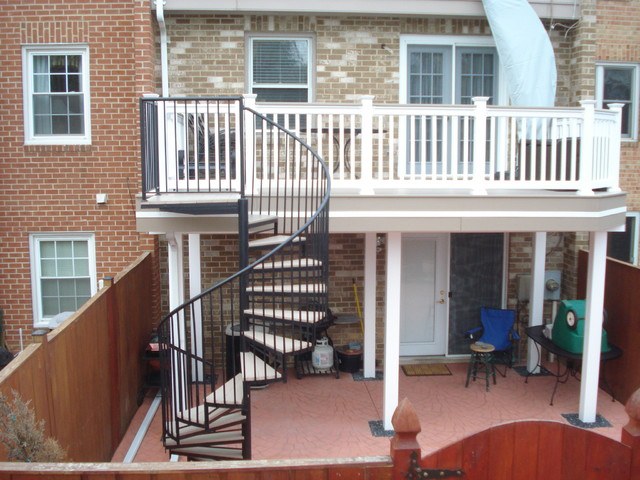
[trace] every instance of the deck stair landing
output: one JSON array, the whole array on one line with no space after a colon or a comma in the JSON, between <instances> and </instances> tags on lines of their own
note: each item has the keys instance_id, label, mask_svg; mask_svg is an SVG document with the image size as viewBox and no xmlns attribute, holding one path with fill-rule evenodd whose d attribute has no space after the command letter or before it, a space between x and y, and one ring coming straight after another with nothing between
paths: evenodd
<instances>
[{"instance_id":1,"label":"deck stair landing","mask_svg":"<svg viewBox=\"0 0 640 480\"><path fill-rule=\"evenodd\" d=\"M251 458L250 386L287 381L287 366L294 362L295 357L311 351L315 344L316 332L326 327L327 315L329 171L320 158L295 136L267 118L247 109L250 125L261 124L261 134L270 140L259 143L264 151L254 152L256 162L278 157L279 162L269 174L274 178L298 170L307 183L284 186L274 197L227 193L204 195L171 193L163 198L151 197L147 207L188 215L226 216L238 226L238 272L180 306L163 319L159 328L163 396L164 446L173 453L185 456L192 460L234 460ZM209 144L209 156L215 151L216 140L198 138L207 133L205 128L192 132L199 144L190 148L195 151ZM200 104L188 121L191 127L207 121ZM241 142L235 145L234 159L244 159ZM245 183L256 186L257 179L248 178ZM256 143L254 138L247 138L247 142Z\"/></svg>"}]
</instances>

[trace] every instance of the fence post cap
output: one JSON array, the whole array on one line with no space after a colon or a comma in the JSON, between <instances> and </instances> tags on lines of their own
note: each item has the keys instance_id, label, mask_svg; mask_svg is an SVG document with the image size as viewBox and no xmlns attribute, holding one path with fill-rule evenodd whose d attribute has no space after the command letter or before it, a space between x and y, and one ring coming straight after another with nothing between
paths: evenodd
<instances>
[{"instance_id":1,"label":"fence post cap","mask_svg":"<svg viewBox=\"0 0 640 480\"><path fill-rule=\"evenodd\" d=\"M625 406L625 410L629 417L629 422L624 428L627 432L636 437L640 437L640 388L631 395L627 402Z\"/></svg>"},{"instance_id":2,"label":"fence post cap","mask_svg":"<svg viewBox=\"0 0 640 480\"><path fill-rule=\"evenodd\" d=\"M392 417L392 424L396 433L411 433L418 434L421 430L420 423L415 409L410 401L406 397L401 400Z\"/></svg>"}]
</instances>

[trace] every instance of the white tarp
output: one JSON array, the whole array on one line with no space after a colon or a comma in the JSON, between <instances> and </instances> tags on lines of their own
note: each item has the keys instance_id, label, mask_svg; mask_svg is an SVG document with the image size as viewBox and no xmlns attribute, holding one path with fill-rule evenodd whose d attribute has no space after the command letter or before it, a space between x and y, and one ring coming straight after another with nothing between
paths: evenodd
<instances>
[{"instance_id":1,"label":"white tarp","mask_svg":"<svg viewBox=\"0 0 640 480\"><path fill-rule=\"evenodd\" d=\"M504 69L512 106L550 107L554 106L556 87L556 69L554 53L549 37L536 13L526 0L483 0L485 10L494 38L501 63Z\"/></svg>"}]
</instances>

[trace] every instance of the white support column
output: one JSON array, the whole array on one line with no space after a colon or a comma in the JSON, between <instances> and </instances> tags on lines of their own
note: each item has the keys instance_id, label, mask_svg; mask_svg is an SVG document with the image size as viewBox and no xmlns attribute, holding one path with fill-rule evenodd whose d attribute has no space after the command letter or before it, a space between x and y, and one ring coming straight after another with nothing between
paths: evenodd
<instances>
[{"instance_id":1,"label":"white support column","mask_svg":"<svg viewBox=\"0 0 640 480\"><path fill-rule=\"evenodd\" d=\"M385 430L393 429L391 421L394 411L398 404L399 374L400 321L400 295L401 273L401 234L397 232L387 233L386 282L386 304L384 350L384 385L383 408L383 421Z\"/></svg>"},{"instance_id":2,"label":"white support column","mask_svg":"<svg viewBox=\"0 0 640 480\"><path fill-rule=\"evenodd\" d=\"M377 247L376 234L370 232L365 234L364 273L364 369L363 373L365 378L375 378L376 333L376 282L377 278L376 271L376 251Z\"/></svg>"},{"instance_id":3,"label":"white support column","mask_svg":"<svg viewBox=\"0 0 640 480\"><path fill-rule=\"evenodd\" d=\"M533 257L531 275L529 314L529 326L536 326L543 324L544 294L545 268L546 250L546 232L535 232L533 239ZM538 362L538 351L533 341L529 338L527 352L527 368L529 372L535 373L539 373Z\"/></svg>"},{"instance_id":4,"label":"white support column","mask_svg":"<svg viewBox=\"0 0 640 480\"><path fill-rule=\"evenodd\" d=\"M604 297L606 265L607 232L590 232L590 240L585 315L585 333L584 337L580 392L579 418L582 422L589 423L595 422L596 418L602 332Z\"/></svg>"},{"instance_id":5,"label":"white support column","mask_svg":"<svg viewBox=\"0 0 640 480\"><path fill-rule=\"evenodd\" d=\"M193 298L202 292L201 275L201 259L200 234L188 234L189 262L189 297ZM192 351L201 357L203 354L203 332L201 308L201 302L197 302L194 306L192 322L192 326L193 330L191 338L192 346ZM198 381L204 381L204 375L202 365L194 361L192 365L193 380Z\"/></svg>"},{"instance_id":6,"label":"white support column","mask_svg":"<svg viewBox=\"0 0 640 480\"><path fill-rule=\"evenodd\" d=\"M168 233L166 236L168 243L169 306L171 311L183 303L184 299L184 276L183 233ZM186 383L187 379L183 371L179 368L172 369L172 400L180 411L187 406L185 403L187 387ZM171 318L170 337L171 344L181 350L186 350L186 332L183 315L179 314ZM182 364L180 355L174 350L172 362L175 367Z\"/></svg>"},{"instance_id":7,"label":"white support column","mask_svg":"<svg viewBox=\"0 0 640 480\"><path fill-rule=\"evenodd\" d=\"M183 237L182 233L169 233L166 235L168 243L168 264L169 286L169 308L172 310L180 305L184 302L184 267L183 244Z\"/></svg>"}]
</instances>

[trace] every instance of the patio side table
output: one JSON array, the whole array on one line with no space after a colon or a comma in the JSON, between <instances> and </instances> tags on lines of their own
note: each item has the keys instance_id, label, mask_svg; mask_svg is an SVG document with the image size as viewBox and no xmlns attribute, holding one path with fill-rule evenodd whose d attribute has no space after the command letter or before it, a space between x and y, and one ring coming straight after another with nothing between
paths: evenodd
<instances>
[{"instance_id":1,"label":"patio side table","mask_svg":"<svg viewBox=\"0 0 640 480\"><path fill-rule=\"evenodd\" d=\"M557 390L558 384L567 382L570 376L579 379L579 366L582 360L582 353L573 353L563 349L554 343L544 335L544 325L527 327L525 330L526 335L533 340L538 350L538 361L534 371L539 368L543 368L541 347L549 352L554 354L558 357L556 361L557 367L556 373L546 370L556 378L549 405L553 405L553 401ZM621 349L613 344L609 343L610 350L605 352L601 352L600 361L603 367L607 361L620 357L623 353ZM612 402L614 399L613 390L608 384L605 377L605 370L602 368L603 373L601 377L602 383L610 390L612 397ZM560 359L565 359L564 371L561 370ZM532 372L528 372L524 383L528 383L528 379Z\"/></svg>"}]
</instances>

